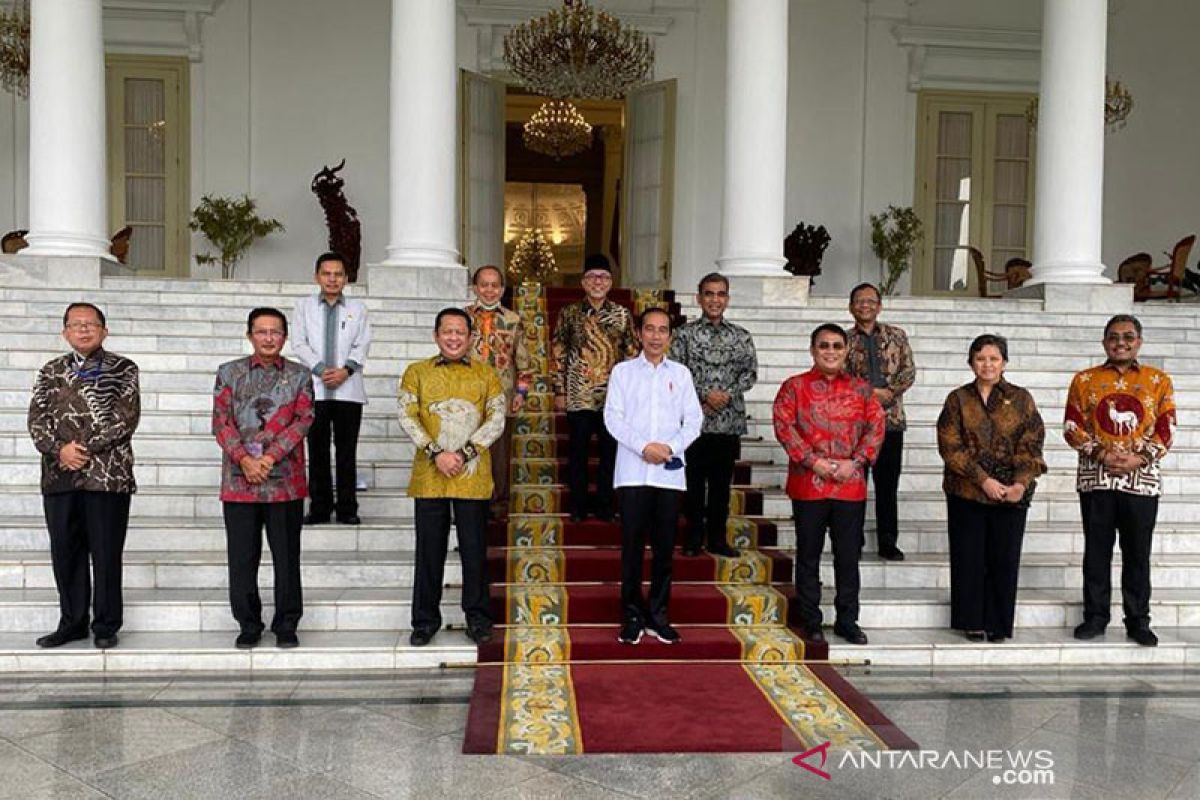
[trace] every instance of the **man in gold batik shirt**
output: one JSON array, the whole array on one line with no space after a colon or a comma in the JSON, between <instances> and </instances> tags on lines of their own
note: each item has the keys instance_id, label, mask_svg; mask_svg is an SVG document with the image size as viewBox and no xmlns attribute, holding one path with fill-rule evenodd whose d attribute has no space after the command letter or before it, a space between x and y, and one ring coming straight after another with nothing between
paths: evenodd
<instances>
[{"instance_id":1,"label":"man in gold batik shirt","mask_svg":"<svg viewBox=\"0 0 1200 800\"><path fill-rule=\"evenodd\" d=\"M477 269L472 279L472 288L477 300L465 308L472 321L470 352L475 359L491 365L497 370L505 396L506 413L511 417L522 409L532 381L529 355L521 318L516 312L501 305L501 298L505 289L504 276L498 266L486 265ZM492 500L497 515L508 502L512 427L511 421L490 449L494 489Z\"/></svg>"},{"instance_id":2,"label":"man in gold batik shirt","mask_svg":"<svg viewBox=\"0 0 1200 800\"><path fill-rule=\"evenodd\" d=\"M455 522L463 574L462 605L466 617L468 637L481 644L491 640L492 630L486 563L485 531L488 501L493 491L489 448L505 429L505 398L496 369L469 356L471 318L462 308L446 308L436 316L434 335L439 351L437 356L411 364L404 372L398 391L401 426L417 447L407 494L415 501L416 558L410 643L418 647L428 644L441 625L440 603L452 508Z\"/></svg>"}]
</instances>

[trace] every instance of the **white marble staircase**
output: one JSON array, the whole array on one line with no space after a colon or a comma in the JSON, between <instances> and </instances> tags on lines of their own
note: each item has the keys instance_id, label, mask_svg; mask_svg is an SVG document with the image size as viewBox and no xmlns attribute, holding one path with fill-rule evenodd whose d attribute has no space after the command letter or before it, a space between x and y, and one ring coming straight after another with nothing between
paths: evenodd
<instances>
[{"instance_id":1,"label":"white marble staircase","mask_svg":"<svg viewBox=\"0 0 1200 800\"><path fill-rule=\"evenodd\" d=\"M249 351L243 334L247 310L263 303L289 310L308 284L106 279L100 292L0 288L0 670L227 670L388 668L474 659L474 648L456 631L443 632L428 649L407 647L413 554L411 503L404 495L412 452L395 419L395 380L407 361L430 354L434 300L368 298L375 333L367 379L369 397L360 446L360 469L371 487L361 495L363 527L320 526L304 530L305 613L299 649L235 650L225 591L224 535L217 495L219 453L208 428L215 366ZM1126 644L1116 624L1104 641L1083 644L1069 638L1069 628L1080 617L1079 566L1083 546L1072 480L1073 457L1057 433L1069 375L1097 358L1104 314L1048 315L1033 301L960 301L900 298L888 302L885 317L906 327L914 341L920 373L908 400L910 422L901 500L903 563L882 563L869 554L863 564L863 624L873 639L867 648L834 647L834 657L870 658L878 663L937 664L1179 663L1200 658L1200 515L1185 489L1200 472L1200 437L1188 423L1200 393L1200 357L1195 305L1139 308L1147 327L1146 361L1164 365L1176 378L1181 421L1178 443L1166 466L1167 488L1155 541L1153 618L1163 644L1153 651ZM101 303L110 315L110 348L135 359L142 368L143 419L135 441L139 483L126 552L126 621L120 648L101 653L85 642L48 652L33 648L33 639L56 623L57 606L41 514L37 460L24 428L28 394L36 368L63 349L59 321L65 304L81 298ZM1026 537L1016 640L1001 646L970 644L948 632L948 578L940 468L931 428L946 392L969 379L964 353L971 337L987 330L1010 336L1011 379L1032 389L1047 421L1050 474L1042 481ZM817 322L846 320L844 300L816 299L807 309L731 309L731 318L751 329L758 342L762 381L749 396L752 427L743 456L755 463L753 481L767 489L765 514L777 521L783 548L793 546L790 506L779 489L784 461L770 429L770 405L780 380L808 366L807 333ZM456 624L458 568L453 558L447 569L446 621ZM269 587L272 573L266 565L260 579Z\"/></svg>"}]
</instances>

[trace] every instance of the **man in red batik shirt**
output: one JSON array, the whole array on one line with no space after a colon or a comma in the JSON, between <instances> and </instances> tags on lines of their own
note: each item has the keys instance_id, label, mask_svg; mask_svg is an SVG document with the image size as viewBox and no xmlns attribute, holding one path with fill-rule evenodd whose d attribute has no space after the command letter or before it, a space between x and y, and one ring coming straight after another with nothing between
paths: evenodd
<instances>
[{"instance_id":1,"label":"man in red batik shirt","mask_svg":"<svg viewBox=\"0 0 1200 800\"><path fill-rule=\"evenodd\" d=\"M826 323L813 330L810 350L815 367L784 382L774 400L773 417L776 437L787 452L789 463L786 491L792 500L796 535L796 592L803 633L810 641L823 641L819 566L827 529L832 543L836 586L834 633L853 644L865 645L869 640L858 624L860 579L859 561L864 541L867 469L876 459L885 434L885 413L868 382L845 373L848 338L842 327Z\"/></svg>"}]
</instances>

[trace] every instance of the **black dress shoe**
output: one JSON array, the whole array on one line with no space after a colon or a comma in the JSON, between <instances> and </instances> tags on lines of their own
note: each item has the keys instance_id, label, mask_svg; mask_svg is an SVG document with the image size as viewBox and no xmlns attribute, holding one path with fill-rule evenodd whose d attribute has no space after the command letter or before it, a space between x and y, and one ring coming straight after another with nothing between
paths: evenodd
<instances>
[{"instance_id":1,"label":"black dress shoe","mask_svg":"<svg viewBox=\"0 0 1200 800\"><path fill-rule=\"evenodd\" d=\"M428 645L434 636L434 631L419 629L414 629L410 635L409 640L410 645L417 647L422 647Z\"/></svg>"},{"instance_id":2,"label":"black dress shoe","mask_svg":"<svg viewBox=\"0 0 1200 800\"><path fill-rule=\"evenodd\" d=\"M740 555L740 551L724 542L714 544L710 544L706 549L710 554L729 558L738 558Z\"/></svg>"},{"instance_id":3,"label":"black dress shoe","mask_svg":"<svg viewBox=\"0 0 1200 800\"><path fill-rule=\"evenodd\" d=\"M879 551L879 557L884 560L891 561L905 561L905 554L898 548L891 548L891 549Z\"/></svg>"},{"instance_id":4,"label":"black dress shoe","mask_svg":"<svg viewBox=\"0 0 1200 800\"><path fill-rule=\"evenodd\" d=\"M60 630L56 631L38 638L35 643L38 647L47 648L52 648L61 646L70 642L79 640L86 639L88 635L86 631L80 632L75 632Z\"/></svg>"},{"instance_id":5,"label":"black dress shoe","mask_svg":"<svg viewBox=\"0 0 1200 800\"><path fill-rule=\"evenodd\" d=\"M252 631L243 631L237 637L235 641L235 647L238 649L249 649L253 648L259 644L261 640L261 633Z\"/></svg>"},{"instance_id":6,"label":"black dress shoe","mask_svg":"<svg viewBox=\"0 0 1200 800\"><path fill-rule=\"evenodd\" d=\"M848 642L855 645L864 645L868 644L868 638L858 625L852 622L839 622L834 625L833 629L834 633Z\"/></svg>"},{"instance_id":7,"label":"black dress shoe","mask_svg":"<svg viewBox=\"0 0 1200 800\"><path fill-rule=\"evenodd\" d=\"M1127 637L1143 647L1156 647L1158 644L1158 638L1154 632L1148 627L1141 627L1127 630Z\"/></svg>"},{"instance_id":8,"label":"black dress shoe","mask_svg":"<svg viewBox=\"0 0 1200 800\"><path fill-rule=\"evenodd\" d=\"M303 517L303 525L314 525L327 524L331 521L331 517L328 515L316 515L310 512Z\"/></svg>"},{"instance_id":9,"label":"black dress shoe","mask_svg":"<svg viewBox=\"0 0 1200 800\"><path fill-rule=\"evenodd\" d=\"M118 634L114 633L108 636L95 636L94 643L95 648L104 650L116 647L119 643L119 638Z\"/></svg>"},{"instance_id":10,"label":"black dress shoe","mask_svg":"<svg viewBox=\"0 0 1200 800\"><path fill-rule=\"evenodd\" d=\"M356 514L352 514L350 515L337 515L337 521L339 524L352 525L361 525L361 518Z\"/></svg>"},{"instance_id":11,"label":"black dress shoe","mask_svg":"<svg viewBox=\"0 0 1200 800\"><path fill-rule=\"evenodd\" d=\"M298 635L293 631L288 631L284 632L276 632L276 646L283 649L291 649L299 646L299 642Z\"/></svg>"},{"instance_id":12,"label":"black dress shoe","mask_svg":"<svg viewBox=\"0 0 1200 800\"><path fill-rule=\"evenodd\" d=\"M985 640L986 636L985 632L981 631L964 631L964 636L968 641L975 642L980 642Z\"/></svg>"},{"instance_id":13,"label":"black dress shoe","mask_svg":"<svg viewBox=\"0 0 1200 800\"><path fill-rule=\"evenodd\" d=\"M826 641L821 625L814 625L803 629L803 638L811 642L818 643L822 643Z\"/></svg>"},{"instance_id":14,"label":"black dress shoe","mask_svg":"<svg viewBox=\"0 0 1200 800\"><path fill-rule=\"evenodd\" d=\"M698 545L685 545L681 550L681 555L687 557L695 557L700 556L702 551Z\"/></svg>"},{"instance_id":15,"label":"black dress shoe","mask_svg":"<svg viewBox=\"0 0 1200 800\"><path fill-rule=\"evenodd\" d=\"M493 637L493 630L490 624L468 625L466 636L473 642L478 645L482 645L491 641Z\"/></svg>"},{"instance_id":16,"label":"black dress shoe","mask_svg":"<svg viewBox=\"0 0 1200 800\"><path fill-rule=\"evenodd\" d=\"M1085 621L1076 627L1073 634L1076 639L1085 641L1093 639L1104 634L1106 625L1095 621Z\"/></svg>"},{"instance_id":17,"label":"black dress shoe","mask_svg":"<svg viewBox=\"0 0 1200 800\"><path fill-rule=\"evenodd\" d=\"M988 633L986 636L987 641L991 643L1002 643L1006 641L1010 637L1006 635L994 633Z\"/></svg>"}]
</instances>

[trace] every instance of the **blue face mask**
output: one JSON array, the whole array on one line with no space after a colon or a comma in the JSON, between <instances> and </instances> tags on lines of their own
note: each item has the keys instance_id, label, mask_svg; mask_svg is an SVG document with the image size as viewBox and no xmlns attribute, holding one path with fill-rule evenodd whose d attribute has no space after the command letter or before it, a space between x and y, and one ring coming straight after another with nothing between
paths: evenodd
<instances>
[{"instance_id":1,"label":"blue face mask","mask_svg":"<svg viewBox=\"0 0 1200 800\"><path fill-rule=\"evenodd\" d=\"M683 460L677 456L674 456L664 463L664 468L671 471L681 469L684 465Z\"/></svg>"}]
</instances>

